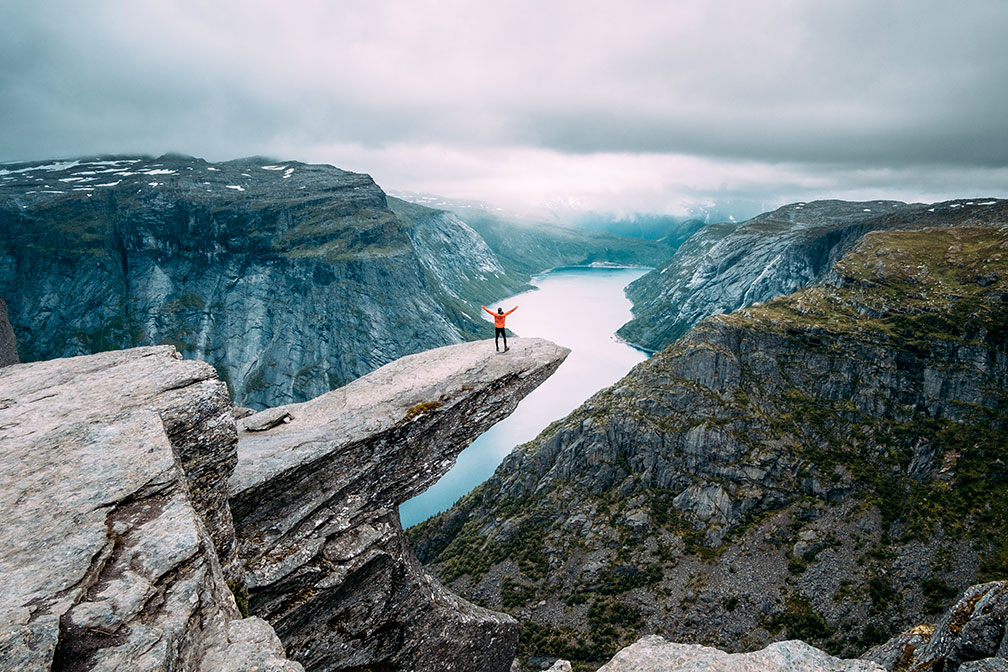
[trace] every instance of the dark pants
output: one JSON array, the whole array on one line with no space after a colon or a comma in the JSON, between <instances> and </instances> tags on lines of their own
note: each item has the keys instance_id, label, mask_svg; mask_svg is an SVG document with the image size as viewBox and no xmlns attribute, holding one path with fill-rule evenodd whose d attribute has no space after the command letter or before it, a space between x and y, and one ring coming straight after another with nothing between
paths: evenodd
<instances>
[{"instance_id":1,"label":"dark pants","mask_svg":"<svg viewBox=\"0 0 1008 672\"><path fill-rule=\"evenodd\" d=\"M502 336L504 340L504 346L506 350L508 348L507 344L505 328L499 328L495 327L495 346L499 351L499 340Z\"/></svg>"}]
</instances>

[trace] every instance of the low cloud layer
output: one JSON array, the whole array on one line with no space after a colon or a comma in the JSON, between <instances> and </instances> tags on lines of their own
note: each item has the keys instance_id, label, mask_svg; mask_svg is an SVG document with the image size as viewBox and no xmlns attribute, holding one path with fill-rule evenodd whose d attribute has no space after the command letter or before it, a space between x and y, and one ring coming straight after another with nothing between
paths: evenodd
<instances>
[{"instance_id":1,"label":"low cloud layer","mask_svg":"<svg viewBox=\"0 0 1008 672\"><path fill-rule=\"evenodd\" d=\"M888 197L919 200L957 196L1005 195L1008 175L1008 54L1003 46L1008 4L995 2L795 2L629 3L541 2L474 3L186 2L36 2L0 4L0 162L102 153L179 151L218 160L256 154L328 163L370 173L388 190L431 192L517 204L563 204L617 211L677 212L692 202L741 199L772 206L784 201L820 197Z\"/></svg>"}]
</instances>

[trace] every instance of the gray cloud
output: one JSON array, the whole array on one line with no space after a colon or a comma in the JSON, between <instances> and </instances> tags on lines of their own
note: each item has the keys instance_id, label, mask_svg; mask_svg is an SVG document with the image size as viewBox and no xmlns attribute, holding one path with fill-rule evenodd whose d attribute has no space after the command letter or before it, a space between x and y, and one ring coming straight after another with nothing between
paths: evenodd
<instances>
[{"instance_id":1,"label":"gray cloud","mask_svg":"<svg viewBox=\"0 0 1008 672\"><path fill-rule=\"evenodd\" d=\"M259 153L322 161L396 180L383 186L408 190L423 186L460 196L522 200L523 174L528 198L590 198L628 208L634 199L664 204L730 192L777 198L808 189L854 192L869 174L878 193L956 194L955 190L1004 187L1008 148L1008 52L1003 47L1008 3L978 1L954 3L932 1L812 3L802 1L685 3L651 2L363 3L297 2L42 2L0 4L0 161L98 153L183 151L216 160ZM646 184L605 194L604 161ZM668 171L657 180L648 171Z\"/></svg>"}]
</instances>

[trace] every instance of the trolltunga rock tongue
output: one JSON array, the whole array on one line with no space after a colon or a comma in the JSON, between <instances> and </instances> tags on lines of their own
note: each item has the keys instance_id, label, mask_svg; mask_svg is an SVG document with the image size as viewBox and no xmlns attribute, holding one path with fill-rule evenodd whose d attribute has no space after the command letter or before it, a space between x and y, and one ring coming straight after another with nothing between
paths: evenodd
<instances>
[{"instance_id":1,"label":"trolltunga rock tongue","mask_svg":"<svg viewBox=\"0 0 1008 672\"><path fill-rule=\"evenodd\" d=\"M256 619L241 619L217 557L233 554L233 539L224 481L233 466L236 436L227 394L211 367L200 362L182 361L169 345L4 367L0 372L0 506L4 513L4 538L0 557L0 669L37 670L197 669L214 672L260 669L293 672L302 668L286 659L268 624Z\"/></svg>"},{"instance_id":2,"label":"trolltunga rock tongue","mask_svg":"<svg viewBox=\"0 0 1008 672\"><path fill-rule=\"evenodd\" d=\"M239 421L238 464L229 482L239 555L247 568L251 611L273 623L291 656L312 670L375 669L508 670L517 644L518 625L511 617L479 608L448 592L424 571L403 538L397 506L430 486L453 465L458 454L481 433L514 410L519 400L549 377L570 351L542 339L514 339L510 352L497 354L487 341L448 346L399 359L339 389L307 402L263 411Z\"/></svg>"}]
</instances>

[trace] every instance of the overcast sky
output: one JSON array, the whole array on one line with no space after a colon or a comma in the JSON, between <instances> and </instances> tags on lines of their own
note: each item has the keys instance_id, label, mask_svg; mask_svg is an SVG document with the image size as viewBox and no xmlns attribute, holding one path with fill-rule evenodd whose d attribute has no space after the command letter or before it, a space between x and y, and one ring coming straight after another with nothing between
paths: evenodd
<instances>
[{"instance_id":1,"label":"overcast sky","mask_svg":"<svg viewBox=\"0 0 1008 672\"><path fill-rule=\"evenodd\" d=\"M256 154L332 165L371 174L385 190L427 192L512 205L568 205L611 211L677 213L695 202L757 202L766 206L821 197L927 200L980 195L1008 196L1008 1L865 0L585 2L519 1L395 2L47 1L0 1L0 162L97 154L181 152L217 161Z\"/></svg>"}]
</instances>

